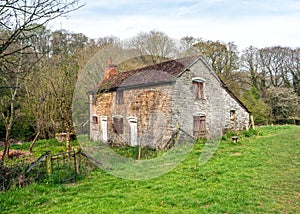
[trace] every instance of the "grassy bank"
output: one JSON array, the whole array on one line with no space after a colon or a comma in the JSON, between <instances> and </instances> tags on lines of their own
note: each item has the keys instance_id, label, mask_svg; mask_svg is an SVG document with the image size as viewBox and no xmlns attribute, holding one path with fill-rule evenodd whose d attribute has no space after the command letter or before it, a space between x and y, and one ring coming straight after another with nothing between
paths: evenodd
<instances>
[{"instance_id":1,"label":"grassy bank","mask_svg":"<svg viewBox=\"0 0 300 214\"><path fill-rule=\"evenodd\" d=\"M62 185L54 184L35 184L25 188L13 190L8 192L0 193L0 213L128 213L297 213L300 209L300 165L299 161L300 153L300 126L275 126L259 128L259 136L239 139L239 143L222 142L213 157L204 165L199 165L199 156L204 148L203 144L196 144L193 150L185 160L172 171L162 176L150 180L136 181L122 179L110 175L100 169L94 172L88 177L75 184Z\"/></svg>"}]
</instances>

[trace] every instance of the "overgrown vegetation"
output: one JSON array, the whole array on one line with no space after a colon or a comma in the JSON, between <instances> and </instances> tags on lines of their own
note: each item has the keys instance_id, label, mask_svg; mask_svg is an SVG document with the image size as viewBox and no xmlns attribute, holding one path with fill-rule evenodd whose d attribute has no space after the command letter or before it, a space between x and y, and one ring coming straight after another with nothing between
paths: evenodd
<instances>
[{"instance_id":1,"label":"overgrown vegetation","mask_svg":"<svg viewBox=\"0 0 300 214\"><path fill-rule=\"evenodd\" d=\"M36 182L61 182L61 176L55 174L51 177L47 178L45 161L40 163L28 172L26 172L30 165L35 161L41 156L46 154L47 150L52 154L60 153L65 151L65 143L60 143L54 139L50 140L40 140L36 142L36 146L32 154L29 153L30 142L22 144L15 144L11 145L11 152L9 158L5 160L4 164L0 164L0 191L2 191L17 187L22 187L30 184ZM71 146L78 146L78 141L73 141ZM69 167L67 166L60 165L62 166L54 166L53 170L57 171L54 167ZM88 162L85 157L83 158L84 164ZM0 152L4 148L0 147ZM75 170L72 169L68 170L63 171L69 171ZM88 167L90 164L87 164ZM85 168L82 169L85 171Z\"/></svg>"},{"instance_id":2,"label":"overgrown vegetation","mask_svg":"<svg viewBox=\"0 0 300 214\"><path fill-rule=\"evenodd\" d=\"M260 135L259 131L258 131L255 129L248 129L250 130L234 131L229 131L225 133L222 137L223 142L224 141L228 141L232 140L232 137L235 136L240 137L238 138L242 137L247 138L255 136Z\"/></svg>"},{"instance_id":3,"label":"overgrown vegetation","mask_svg":"<svg viewBox=\"0 0 300 214\"><path fill-rule=\"evenodd\" d=\"M140 149L140 158L141 160L145 159L149 159L157 157L159 155L163 155L164 151L157 150L153 148L149 147L144 147L138 148L140 147L138 146L132 147L128 145L124 145L126 146L112 146L111 148L117 153L125 157L131 158L137 160L139 155L139 149ZM227 131L222 137L222 141L226 141L228 142L232 141L232 137L234 136L238 136L238 138L247 138L259 135L261 134L255 129L248 129L250 130L234 131ZM204 144L208 141L207 140L206 138L200 138L195 141L195 142L200 144Z\"/></svg>"},{"instance_id":4,"label":"overgrown vegetation","mask_svg":"<svg viewBox=\"0 0 300 214\"><path fill-rule=\"evenodd\" d=\"M125 157L131 158L134 159L138 159L139 151L139 146L132 147L128 145L120 147L111 147L115 152ZM143 147L141 148L140 149L140 159L149 159L157 157L158 153L162 153L162 151L159 151L153 148L147 147Z\"/></svg>"},{"instance_id":5,"label":"overgrown vegetation","mask_svg":"<svg viewBox=\"0 0 300 214\"><path fill-rule=\"evenodd\" d=\"M66 151L65 145L66 144L62 142L62 143L59 142L55 139L50 139L48 140L38 140L33 150L32 157L38 157L43 154L47 151L49 150L52 153L57 153ZM22 144L15 144L11 145L11 150L16 150L29 151L30 143L31 142L26 142ZM72 147L73 146L79 146L79 144L77 140L75 140L71 142ZM3 147L0 147L0 151L3 150Z\"/></svg>"},{"instance_id":6,"label":"overgrown vegetation","mask_svg":"<svg viewBox=\"0 0 300 214\"><path fill-rule=\"evenodd\" d=\"M249 137L241 137L238 144L222 141L213 157L205 165L199 165L199 157L205 146L202 142L195 144L194 149L184 161L172 171L162 176L148 180L135 181L122 179L114 177L99 169L91 173L88 177L73 184L59 184L51 183L36 184L20 189L16 189L0 194L0 207L1 213L35 213L39 212L56 213L60 212L69 213L171 213L297 213L300 208L299 199L299 166L300 126L270 126L257 128L257 133L247 132L242 135L253 135Z\"/></svg>"},{"instance_id":7,"label":"overgrown vegetation","mask_svg":"<svg viewBox=\"0 0 300 214\"><path fill-rule=\"evenodd\" d=\"M239 53L238 48L233 42L227 43L220 41L214 41L186 36L180 40L182 48L178 49L172 39L162 32L153 31L139 34L123 46L119 38L114 36L91 39L82 34L71 33L66 30L52 31L43 26L37 26L28 32L28 38L37 38L30 41L28 45L32 48L23 60L21 77L16 76L14 70L16 65L4 64L12 69L0 71L0 109L3 113L0 122L0 140L5 141L8 119L13 110L14 117L9 130L11 138L23 140L32 140L36 137L40 139L52 139L57 132L71 132L75 128L83 132L79 134L86 134L87 130L86 123L88 119L88 106L85 102L75 103L79 100L73 97L76 83L82 69L87 65L92 74L83 81L84 87L77 96L82 97L86 96L86 92L97 85L102 78L105 64L108 56L120 61L120 70L133 69L141 66L166 60L170 58L177 58L189 55L201 54L209 64L234 94L241 99L253 115L256 124L283 124L287 123L299 124L300 118L300 102L299 77L300 53L299 48L281 47L281 46L261 48L249 47ZM18 52L10 56L10 60L16 62L22 58L22 54ZM12 93L15 89L19 95L10 103ZM20 47L23 41L15 40L16 49ZM7 84L14 86L18 82L17 88L6 88ZM89 63L96 53L100 53L93 62ZM72 104L78 107L77 111L72 112ZM132 58L130 57L132 53L139 53ZM7 33L0 30L1 35ZM9 108L12 103L14 108ZM1 57L0 63L4 63ZM130 54L125 51L131 50ZM16 80L22 79L21 83Z\"/></svg>"}]
</instances>

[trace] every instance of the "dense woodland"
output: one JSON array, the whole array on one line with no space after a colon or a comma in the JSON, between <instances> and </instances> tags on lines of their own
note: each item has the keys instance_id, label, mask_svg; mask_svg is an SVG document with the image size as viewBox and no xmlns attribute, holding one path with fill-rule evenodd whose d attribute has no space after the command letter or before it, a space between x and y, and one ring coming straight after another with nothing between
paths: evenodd
<instances>
[{"instance_id":1,"label":"dense woodland","mask_svg":"<svg viewBox=\"0 0 300 214\"><path fill-rule=\"evenodd\" d=\"M0 139L5 142L12 138L29 141L39 138L53 138L56 132L70 132L74 130L72 118L72 103L75 86L81 71L93 56L108 47L114 47L120 50L128 50L138 56L141 63L133 63L130 68L136 68L143 65L159 62L170 58L174 59L188 55L202 54L208 63L216 72L231 91L244 102L253 115L256 124L300 123L300 48L276 46L272 47L258 48L251 46L240 52L234 42L213 41L201 39L201 35L197 38L187 36L176 42L164 33L159 31L143 32L128 40L122 41L116 36L91 39L80 33L75 33L65 30L53 31L47 28L46 24L53 19L80 7L77 1L39 1L42 5L33 9L21 1L15 0L8 3L1 3L0 18L0 110L1 114L0 127ZM119 70L129 69L123 63ZM23 7L18 7L14 4L23 3ZM113 58L115 53L105 53Z\"/></svg>"}]
</instances>

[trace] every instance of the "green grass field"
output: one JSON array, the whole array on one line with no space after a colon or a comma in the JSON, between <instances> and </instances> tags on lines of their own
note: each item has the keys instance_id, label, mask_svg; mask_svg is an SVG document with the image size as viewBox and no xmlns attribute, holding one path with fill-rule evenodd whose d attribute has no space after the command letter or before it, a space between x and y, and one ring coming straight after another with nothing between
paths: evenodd
<instances>
[{"instance_id":1,"label":"green grass field","mask_svg":"<svg viewBox=\"0 0 300 214\"><path fill-rule=\"evenodd\" d=\"M300 213L300 126L276 126L259 128L259 135L248 138L240 138L236 145L227 141L221 143L213 157L204 165L199 165L199 156L204 148L203 144L196 144L187 158L171 172L149 180L135 181L114 177L99 169L93 172L89 176L73 184L54 184L48 183L36 184L23 188L0 193L0 213L128 213Z\"/></svg>"}]
</instances>

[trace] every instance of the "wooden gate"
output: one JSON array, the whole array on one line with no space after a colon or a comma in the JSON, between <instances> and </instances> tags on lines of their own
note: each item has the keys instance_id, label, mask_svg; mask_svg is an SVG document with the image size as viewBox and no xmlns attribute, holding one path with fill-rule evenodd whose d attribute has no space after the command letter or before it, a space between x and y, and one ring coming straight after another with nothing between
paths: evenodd
<instances>
[{"instance_id":1,"label":"wooden gate","mask_svg":"<svg viewBox=\"0 0 300 214\"><path fill-rule=\"evenodd\" d=\"M48 151L43 155L36 161L32 163L26 172L28 173L35 168L43 163L45 163L46 169L45 171L48 176L52 176L52 178L56 179L57 182L64 182L68 181L73 180L75 179L76 175L80 173L80 167L81 157L80 150L74 151L76 150L54 154L50 154L50 151Z\"/></svg>"}]
</instances>

